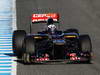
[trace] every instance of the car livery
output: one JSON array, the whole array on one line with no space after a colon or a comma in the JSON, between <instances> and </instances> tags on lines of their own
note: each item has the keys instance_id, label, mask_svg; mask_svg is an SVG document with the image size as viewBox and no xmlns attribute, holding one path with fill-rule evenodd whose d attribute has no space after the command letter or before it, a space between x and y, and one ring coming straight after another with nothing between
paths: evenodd
<instances>
[{"instance_id":1,"label":"car livery","mask_svg":"<svg viewBox=\"0 0 100 75\"><path fill-rule=\"evenodd\" d=\"M53 29L48 28L47 27L45 31L37 32L37 34L31 34L33 33L28 34L24 31L26 30L15 30L13 33L13 49L14 53L17 57L17 58L22 60L25 63L41 63L53 61L63 61L67 63L67 61L78 62L85 62L90 63L92 59L92 52L93 54L91 40L89 36L90 35L81 35L77 29L68 29L64 30L56 29L56 28L52 30ZM59 14L57 13L49 13L45 14L33 14L31 23L32 22L31 26L37 23L46 22L52 22L51 24L56 23L54 22L59 23ZM47 23L49 24L51 23Z\"/></svg>"}]
</instances>

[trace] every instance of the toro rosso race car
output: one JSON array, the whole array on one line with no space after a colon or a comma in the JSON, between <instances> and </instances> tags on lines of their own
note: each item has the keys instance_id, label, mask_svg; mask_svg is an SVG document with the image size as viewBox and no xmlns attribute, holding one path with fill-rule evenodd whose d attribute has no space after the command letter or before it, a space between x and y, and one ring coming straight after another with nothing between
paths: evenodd
<instances>
[{"instance_id":1,"label":"toro rosso race car","mask_svg":"<svg viewBox=\"0 0 100 75\"><path fill-rule=\"evenodd\" d=\"M23 30L15 30L13 33L13 50L16 57L21 60L25 63L41 63L53 61L51 62L59 61L68 63L67 62L67 61L78 62L85 62L90 63L92 58L92 48L91 41L89 35L80 35L77 29L68 29L63 31L59 30L55 24L53 23L59 23L59 14L57 13L50 13L46 14L33 14L32 17L32 23L30 27L30 33L28 34ZM41 22L46 23L47 23L47 26L44 31L38 32L36 34L31 32L31 26L37 23L40 23L41 26Z\"/></svg>"}]
</instances>

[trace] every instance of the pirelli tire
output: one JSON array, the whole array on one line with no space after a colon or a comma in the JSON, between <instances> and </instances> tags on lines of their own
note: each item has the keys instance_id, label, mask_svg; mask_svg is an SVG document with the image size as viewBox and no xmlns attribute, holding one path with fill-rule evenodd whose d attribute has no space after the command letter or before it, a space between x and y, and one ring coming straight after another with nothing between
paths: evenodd
<instances>
[{"instance_id":1,"label":"pirelli tire","mask_svg":"<svg viewBox=\"0 0 100 75\"><path fill-rule=\"evenodd\" d=\"M22 57L22 60L24 64L30 64L32 62L31 59L31 55L28 53L24 53Z\"/></svg>"},{"instance_id":2,"label":"pirelli tire","mask_svg":"<svg viewBox=\"0 0 100 75\"><path fill-rule=\"evenodd\" d=\"M80 45L82 52L86 52L89 56L87 58L89 59L85 62L90 63L91 63L91 59L92 49L92 45L91 40L89 36L90 35L82 35L78 38L80 38Z\"/></svg>"},{"instance_id":3,"label":"pirelli tire","mask_svg":"<svg viewBox=\"0 0 100 75\"><path fill-rule=\"evenodd\" d=\"M65 33L77 33L79 36L79 31L77 29L71 28L73 29L68 29L63 32Z\"/></svg>"},{"instance_id":4,"label":"pirelli tire","mask_svg":"<svg viewBox=\"0 0 100 75\"><path fill-rule=\"evenodd\" d=\"M35 52L35 42L33 37L31 36L29 36L24 39L24 43L25 53L32 54L36 53Z\"/></svg>"},{"instance_id":5,"label":"pirelli tire","mask_svg":"<svg viewBox=\"0 0 100 75\"><path fill-rule=\"evenodd\" d=\"M13 49L14 55L18 57L19 58L21 58L23 54L24 50L23 52L23 48L22 45L23 47L23 42L26 35L26 32L23 30L15 30L13 33L12 42L13 40L12 45L13 43Z\"/></svg>"},{"instance_id":6,"label":"pirelli tire","mask_svg":"<svg viewBox=\"0 0 100 75\"><path fill-rule=\"evenodd\" d=\"M31 36L27 36L24 40L23 47L25 51L22 57L22 59L25 65L26 64L30 64L32 62L31 57L31 55L35 54L35 45L34 38Z\"/></svg>"}]
</instances>

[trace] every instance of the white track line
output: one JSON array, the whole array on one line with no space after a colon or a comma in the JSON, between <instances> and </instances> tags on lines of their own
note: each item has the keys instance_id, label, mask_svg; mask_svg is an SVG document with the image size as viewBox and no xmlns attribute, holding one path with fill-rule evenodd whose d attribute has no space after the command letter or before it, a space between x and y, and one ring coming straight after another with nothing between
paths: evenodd
<instances>
[{"instance_id":1,"label":"white track line","mask_svg":"<svg viewBox=\"0 0 100 75\"><path fill-rule=\"evenodd\" d=\"M12 42L12 39L0 39L0 41L7 42L5 41L9 42L8 41Z\"/></svg>"},{"instance_id":2,"label":"white track line","mask_svg":"<svg viewBox=\"0 0 100 75\"><path fill-rule=\"evenodd\" d=\"M0 73L11 73L11 71L0 71Z\"/></svg>"},{"instance_id":3,"label":"white track line","mask_svg":"<svg viewBox=\"0 0 100 75\"><path fill-rule=\"evenodd\" d=\"M10 69L12 68L3 67L5 68L0 68L1 69ZM8 66L8 65L7 64L7 66Z\"/></svg>"},{"instance_id":4,"label":"white track line","mask_svg":"<svg viewBox=\"0 0 100 75\"><path fill-rule=\"evenodd\" d=\"M0 56L7 56L9 55L0 54Z\"/></svg>"},{"instance_id":5,"label":"white track line","mask_svg":"<svg viewBox=\"0 0 100 75\"><path fill-rule=\"evenodd\" d=\"M16 0L13 0L13 4L12 2L13 8L12 7L13 14L13 18L12 21L13 19L12 24L13 29L12 27L13 31L17 29L16 22ZM12 75L17 75L17 62L13 61L12 66ZM17 58L15 57L13 57L13 60L17 60Z\"/></svg>"},{"instance_id":6,"label":"white track line","mask_svg":"<svg viewBox=\"0 0 100 75\"><path fill-rule=\"evenodd\" d=\"M6 44L2 43L4 44L1 43L0 45L12 45L12 43L10 44Z\"/></svg>"},{"instance_id":7,"label":"white track line","mask_svg":"<svg viewBox=\"0 0 100 75\"><path fill-rule=\"evenodd\" d=\"M2 53L14 53L12 51L10 52L0 52L0 53L4 54Z\"/></svg>"},{"instance_id":8,"label":"white track line","mask_svg":"<svg viewBox=\"0 0 100 75\"><path fill-rule=\"evenodd\" d=\"M12 25L13 29L12 27L13 31L17 29L16 23L17 25L16 20L17 22L16 17L16 0L13 0L13 15L12 13L13 17L13 20Z\"/></svg>"},{"instance_id":9,"label":"white track line","mask_svg":"<svg viewBox=\"0 0 100 75\"><path fill-rule=\"evenodd\" d=\"M1 50L13 50L11 49L0 49Z\"/></svg>"},{"instance_id":10,"label":"white track line","mask_svg":"<svg viewBox=\"0 0 100 75\"><path fill-rule=\"evenodd\" d=\"M0 59L12 59L12 57L3 57L1 58Z\"/></svg>"},{"instance_id":11,"label":"white track line","mask_svg":"<svg viewBox=\"0 0 100 75\"><path fill-rule=\"evenodd\" d=\"M14 61L0 61L0 64L2 62L3 63L8 62L6 63L10 62L9 63Z\"/></svg>"},{"instance_id":12,"label":"white track line","mask_svg":"<svg viewBox=\"0 0 100 75\"><path fill-rule=\"evenodd\" d=\"M11 66L11 64L0 64L0 66Z\"/></svg>"}]
</instances>

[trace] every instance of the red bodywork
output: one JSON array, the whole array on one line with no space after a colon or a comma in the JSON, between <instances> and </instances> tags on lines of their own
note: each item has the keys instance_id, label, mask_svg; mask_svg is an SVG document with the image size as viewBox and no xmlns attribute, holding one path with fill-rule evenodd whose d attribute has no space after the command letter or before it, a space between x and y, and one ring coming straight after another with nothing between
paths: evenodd
<instances>
[{"instance_id":1,"label":"red bodywork","mask_svg":"<svg viewBox=\"0 0 100 75\"><path fill-rule=\"evenodd\" d=\"M57 13L49 13L45 14L32 14L32 23L44 21L42 22L45 22L49 19L47 18L52 18L56 23L59 19L59 14Z\"/></svg>"}]
</instances>

